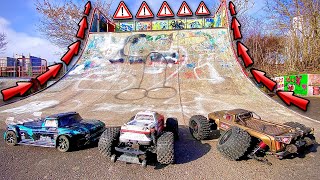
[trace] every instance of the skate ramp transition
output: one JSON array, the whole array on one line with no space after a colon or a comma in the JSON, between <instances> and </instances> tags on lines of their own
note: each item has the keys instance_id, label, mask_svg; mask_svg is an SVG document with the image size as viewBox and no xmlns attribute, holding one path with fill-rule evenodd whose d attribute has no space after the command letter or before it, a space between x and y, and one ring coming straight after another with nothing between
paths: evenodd
<instances>
[{"instance_id":1,"label":"skate ramp transition","mask_svg":"<svg viewBox=\"0 0 320 180\"><path fill-rule=\"evenodd\" d=\"M20 119L31 118L33 112L42 111L42 116L69 111L75 111L80 113L82 117L90 119L99 119L106 122L107 126L121 125L137 112L143 110L153 110L161 113L168 117L177 117L180 125L188 125L188 119L193 115L200 114L206 116L209 112L227 109L240 108L246 109L256 112L264 119L280 123L290 121L296 121L312 127L319 127L318 123L300 115L279 104L260 91L245 75L235 55L230 34L227 15L224 15L225 27L206 29L179 30L163 31L90 33L84 50L73 70L56 84L40 93L15 103L0 107L0 115L3 120L9 117ZM224 5L224 13L228 12Z\"/></svg>"}]
</instances>

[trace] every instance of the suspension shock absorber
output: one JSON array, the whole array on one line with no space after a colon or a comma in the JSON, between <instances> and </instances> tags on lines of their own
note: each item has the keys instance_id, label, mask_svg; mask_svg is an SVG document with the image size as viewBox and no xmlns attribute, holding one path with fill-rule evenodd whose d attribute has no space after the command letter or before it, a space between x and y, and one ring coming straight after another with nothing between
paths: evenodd
<instances>
[{"instance_id":1,"label":"suspension shock absorber","mask_svg":"<svg viewBox=\"0 0 320 180\"><path fill-rule=\"evenodd\" d=\"M257 153L259 150L264 149L268 147L269 146L262 141L260 141L258 145L258 147L256 147L250 155L252 156L256 154L254 153Z\"/></svg>"}]
</instances>

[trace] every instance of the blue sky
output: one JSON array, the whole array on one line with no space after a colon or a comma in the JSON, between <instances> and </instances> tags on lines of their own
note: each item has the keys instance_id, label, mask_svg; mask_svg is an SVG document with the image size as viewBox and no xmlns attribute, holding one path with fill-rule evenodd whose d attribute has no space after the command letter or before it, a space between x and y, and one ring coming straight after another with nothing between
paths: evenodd
<instances>
[{"instance_id":1,"label":"blue sky","mask_svg":"<svg viewBox=\"0 0 320 180\"><path fill-rule=\"evenodd\" d=\"M37 25L39 18L34 4L35 0L3 0L0 7L0 32L4 32L7 34L9 43L6 51L4 54L0 54L0 57L7 56L11 56L14 54L23 54L25 55L30 54L44 58L51 62L55 61L59 61L61 57L67 49L60 49L52 44L37 31ZM143 0L124 0L133 15L135 15ZM157 13L163 1L146 0L146 1L155 15ZM176 14L183 0L166 0ZM263 7L263 0L255 0L255 7L248 13L255 14ZM199 0L186 0L192 11L196 11L197 8L200 2ZM218 0L204 0L204 1L210 10L217 1ZM121 0L114 0L114 2L110 13L113 14Z\"/></svg>"}]
</instances>

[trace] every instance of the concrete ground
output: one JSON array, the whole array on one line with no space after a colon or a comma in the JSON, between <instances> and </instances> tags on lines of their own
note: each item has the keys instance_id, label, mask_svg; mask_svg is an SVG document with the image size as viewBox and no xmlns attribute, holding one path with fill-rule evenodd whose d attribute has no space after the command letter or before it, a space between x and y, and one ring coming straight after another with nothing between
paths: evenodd
<instances>
[{"instance_id":1,"label":"concrete ground","mask_svg":"<svg viewBox=\"0 0 320 180\"><path fill-rule=\"evenodd\" d=\"M320 121L320 97L306 97L305 99L311 100L308 106L308 110L306 111L304 111L300 109L293 105L289 106L288 106L277 96L273 96L272 98L284 106L286 106L290 109L302 115L306 116L315 120L316 120Z\"/></svg>"},{"instance_id":2,"label":"concrete ground","mask_svg":"<svg viewBox=\"0 0 320 180\"><path fill-rule=\"evenodd\" d=\"M143 168L139 165L135 164L127 164L123 162L112 163L109 158L104 158L98 151L95 145L71 152L66 153L62 153L53 148L46 148L27 146L20 146L10 147L0 140L0 178L5 180L12 179L18 180L21 179L113 179L162 179L217 179L232 180L237 179L241 180L254 179L258 180L281 179L302 179L307 180L318 179L319 171L320 154L316 152L319 150L318 145L311 149L312 152L308 152L298 157L291 159L278 160L271 156L266 157L273 164L270 166L254 160L230 161L223 157L219 153L216 149L216 141L214 140L199 142L193 139L185 126L180 126L180 140L176 142L176 164L165 166L157 164L153 162L149 162L147 168ZM0 123L1 127L5 125ZM3 128L0 133L4 132Z\"/></svg>"}]
</instances>

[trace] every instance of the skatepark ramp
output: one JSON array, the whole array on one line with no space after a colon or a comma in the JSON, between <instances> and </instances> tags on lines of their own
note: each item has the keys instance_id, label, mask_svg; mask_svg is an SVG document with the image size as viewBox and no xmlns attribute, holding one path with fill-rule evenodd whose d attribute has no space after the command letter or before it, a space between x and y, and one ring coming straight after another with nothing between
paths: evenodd
<instances>
[{"instance_id":1,"label":"skatepark ramp","mask_svg":"<svg viewBox=\"0 0 320 180\"><path fill-rule=\"evenodd\" d=\"M211 112L226 109L241 108L256 112L264 119L280 123L291 121L296 121L312 127L320 126L315 122L303 117L272 100L258 89L247 77L243 72L242 67L235 56L228 23L227 8L223 4L215 16L220 18L220 26L206 29L190 29L158 31L130 32L90 32L85 48L75 66L66 76L53 86L35 95L12 104L0 107L1 116L2 120L12 116L23 119L30 116L36 111L43 111L43 116L68 111L78 111L84 118L99 119L109 125L120 125L124 123L138 111L143 110L153 110L170 117L177 117L181 125L188 125L188 118L197 114L205 115Z\"/></svg>"}]
</instances>

